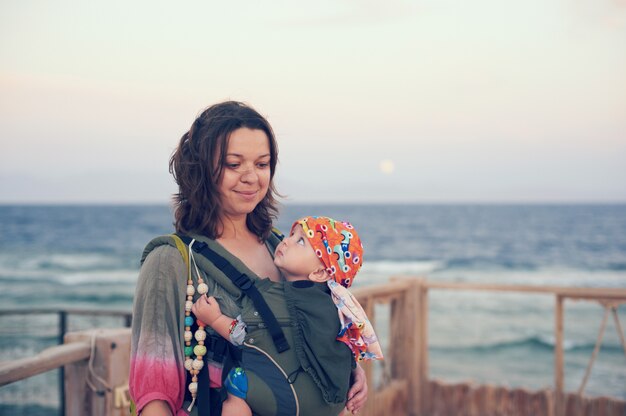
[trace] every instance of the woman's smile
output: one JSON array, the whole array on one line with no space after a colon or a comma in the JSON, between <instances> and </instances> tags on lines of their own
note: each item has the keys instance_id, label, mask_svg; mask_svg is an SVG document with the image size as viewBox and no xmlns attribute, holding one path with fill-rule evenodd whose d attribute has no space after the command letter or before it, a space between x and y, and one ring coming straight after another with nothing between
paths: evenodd
<instances>
[{"instance_id":1,"label":"woman's smile","mask_svg":"<svg viewBox=\"0 0 626 416\"><path fill-rule=\"evenodd\" d=\"M258 192L258 190L247 191L243 191L235 190L234 192L244 199L247 200L254 200Z\"/></svg>"}]
</instances>

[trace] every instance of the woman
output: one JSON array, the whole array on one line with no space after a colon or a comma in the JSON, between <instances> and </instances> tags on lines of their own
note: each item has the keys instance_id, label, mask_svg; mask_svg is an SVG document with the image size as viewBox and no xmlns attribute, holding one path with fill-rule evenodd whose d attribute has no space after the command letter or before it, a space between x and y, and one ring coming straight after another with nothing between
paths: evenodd
<instances>
[{"instance_id":1,"label":"woman","mask_svg":"<svg viewBox=\"0 0 626 416\"><path fill-rule=\"evenodd\" d=\"M271 126L259 113L244 104L230 101L214 105L203 112L183 136L170 161L170 170L179 185L179 191L175 198L175 226L178 233L191 236L210 245L237 268L253 276L267 277L274 282L280 281L281 277L272 260L272 220L277 214L273 178L277 161L277 147ZM176 248L166 244L152 244L146 249L136 291L132 335L130 390L138 411L144 416L186 414L182 409L186 386L186 371L183 365L185 355L182 346L187 265ZM364 371L358 365L353 373L354 382L348 393L347 409L356 414L368 398ZM240 307L235 296L209 276L203 276L208 288L208 293L221 301L223 313L236 317Z\"/></svg>"}]
</instances>

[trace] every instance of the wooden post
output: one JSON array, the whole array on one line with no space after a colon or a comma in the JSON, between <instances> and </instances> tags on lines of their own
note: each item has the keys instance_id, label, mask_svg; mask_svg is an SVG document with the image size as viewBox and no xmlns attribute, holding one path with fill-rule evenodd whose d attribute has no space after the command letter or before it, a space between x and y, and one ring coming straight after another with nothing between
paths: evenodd
<instances>
[{"instance_id":1,"label":"wooden post","mask_svg":"<svg viewBox=\"0 0 626 416\"><path fill-rule=\"evenodd\" d=\"M65 400L65 385L64 380L65 376L64 371L64 367L60 366L58 370L58 375L59 397L60 402L59 406L61 414L64 414L66 405ZM62 310L58 312L59 323L58 328L58 343L59 345L63 344L64 336L67 331L67 321L68 315L66 310Z\"/></svg>"},{"instance_id":2,"label":"wooden post","mask_svg":"<svg viewBox=\"0 0 626 416\"><path fill-rule=\"evenodd\" d=\"M423 332L423 320L421 303L423 299L420 292L424 287L424 279L402 277L394 279L396 281L401 280L405 281L409 280L411 283L404 292L402 296L393 301L391 307L391 325L389 349L390 353L385 356L391 361L391 375L393 379L406 381L407 385L407 409L406 414L410 415L423 414L422 393L424 388L422 379L424 366L423 362L424 358L422 350L427 340L422 340Z\"/></svg>"},{"instance_id":3,"label":"wooden post","mask_svg":"<svg viewBox=\"0 0 626 416\"><path fill-rule=\"evenodd\" d=\"M419 349L420 353L419 362L419 378L418 382L420 386L420 406L418 410L419 415L425 415L429 406L429 395L427 391L429 386L428 345L428 317L429 313L428 290L423 280L418 281L419 295L419 313L418 317L419 321L419 339L420 345Z\"/></svg>"},{"instance_id":4,"label":"wooden post","mask_svg":"<svg viewBox=\"0 0 626 416\"><path fill-rule=\"evenodd\" d=\"M403 350L405 346L404 332L406 328L406 323L402 321L404 310L404 305L406 298L404 294L393 299L390 304L390 319L389 323L390 327L389 336L388 350L384 352L386 365L389 366L391 380L406 380L407 383L410 383L410 379L408 379L404 370L404 363L401 358ZM406 354L407 359L411 359L410 355ZM396 281L399 279L392 279Z\"/></svg>"},{"instance_id":5,"label":"wooden post","mask_svg":"<svg viewBox=\"0 0 626 416\"><path fill-rule=\"evenodd\" d=\"M361 413L365 416L375 415L376 403L376 396L373 373L373 363L364 361L359 365L364 369L369 390L368 399L361 411ZM369 294L361 304L372 325L375 326L375 309L374 311L375 301L373 295Z\"/></svg>"},{"instance_id":6,"label":"wooden post","mask_svg":"<svg viewBox=\"0 0 626 416\"><path fill-rule=\"evenodd\" d=\"M560 295L556 295L555 324L555 366L554 370L555 374L554 401L554 416L564 416L564 380L563 357L563 323L564 319L563 302L564 298Z\"/></svg>"},{"instance_id":7,"label":"wooden post","mask_svg":"<svg viewBox=\"0 0 626 416\"><path fill-rule=\"evenodd\" d=\"M91 371L89 367L89 360L65 366L66 416L82 415L105 416L129 415L128 402L124 399L127 391L130 356L130 329L124 328L122 329L101 329L67 333L65 339L66 343L79 341L88 343L92 346Z\"/></svg>"}]
</instances>

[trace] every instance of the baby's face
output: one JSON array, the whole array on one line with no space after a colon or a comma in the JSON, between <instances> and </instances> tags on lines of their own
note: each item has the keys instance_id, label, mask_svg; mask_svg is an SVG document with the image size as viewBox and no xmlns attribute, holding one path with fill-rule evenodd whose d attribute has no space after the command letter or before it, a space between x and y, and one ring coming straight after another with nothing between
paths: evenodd
<instances>
[{"instance_id":1,"label":"baby's face","mask_svg":"<svg viewBox=\"0 0 626 416\"><path fill-rule=\"evenodd\" d=\"M299 224L293 228L290 236L284 238L282 242L277 247L275 252L274 261L275 265L280 269L286 279L290 281L307 279L309 274L323 267L322 263L315 253L315 251L308 240L301 225Z\"/></svg>"}]
</instances>

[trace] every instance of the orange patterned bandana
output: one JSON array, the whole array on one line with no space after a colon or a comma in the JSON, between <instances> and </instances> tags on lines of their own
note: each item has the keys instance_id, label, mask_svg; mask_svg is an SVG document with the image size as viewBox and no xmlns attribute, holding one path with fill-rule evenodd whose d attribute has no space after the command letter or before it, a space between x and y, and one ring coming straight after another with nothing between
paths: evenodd
<instances>
[{"instance_id":1,"label":"orange patterned bandana","mask_svg":"<svg viewBox=\"0 0 626 416\"><path fill-rule=\"evenodd\" d=\"M301 225L309 241L331 277L327 282L333 301L337 307L341 326L337 340L345 343L352 351L357 361L383 359L382 351L373 327L366 314L356 298L347 290L351 285L362 264L363 258L363 249L360 239L351 223L337 221L327 217L313 217L309 216L296 221L291 228Z\"/></svg>"},{"instance_id":2,"label":"orange patterned bandana","mask_svg":"<svg viewBox=\"0 0 626 416\"><path fill-rule=\"evenodd\" d=\"M327 217L308 216L298 220L292 225L292 230L297 224L301 225L316 253L326 268L327 272L334 281L347 288L351 286L354 278L362 265L363 248L359 237L350 223L338 221Z\"/></svg>"}]
</instances>

